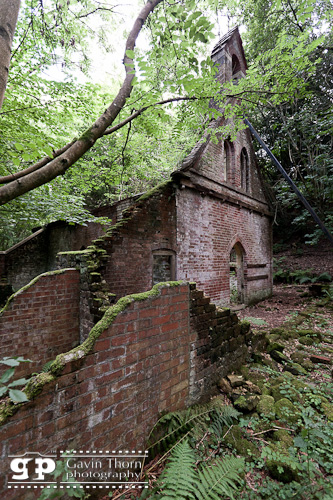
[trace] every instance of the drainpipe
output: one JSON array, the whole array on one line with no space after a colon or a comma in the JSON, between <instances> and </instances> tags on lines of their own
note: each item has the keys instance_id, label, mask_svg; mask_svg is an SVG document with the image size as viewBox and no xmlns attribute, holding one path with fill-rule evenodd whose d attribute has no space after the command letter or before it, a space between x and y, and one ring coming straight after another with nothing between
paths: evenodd
<instances>
[{"instance_id":1,"label":"drainpipe","mask_svg":"<svg viewBox=\"0 0 333 500\"><path fill-rule=\"evenodd\" d=\"M278 169L281 173L289 185L296 194L305 207L309 212L315 221L319 226L332 245L333 245L333 238L331 234L316 213L306 199L299 190L282 166L254 128L248 120L244 117L244 122L249 128L252 133L269 156L274 164Z\"/></svg>"}]
</instances>

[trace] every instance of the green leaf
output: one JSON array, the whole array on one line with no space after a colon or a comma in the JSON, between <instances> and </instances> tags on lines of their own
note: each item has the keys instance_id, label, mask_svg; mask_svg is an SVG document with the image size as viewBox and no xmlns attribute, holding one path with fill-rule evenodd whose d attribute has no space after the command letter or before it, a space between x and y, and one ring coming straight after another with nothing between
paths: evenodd
<instances>
[{"instance_id":1,"label":"green leaf","mask_svg":"<svg viewBox=\"0 0 333 500\"><path fill-rule=\"evenodd\" d=\"M8 366L14 367L19 365L20 361L20 360L13 358L6 357L1 360L0 361L1 364L4 364Z\"/></svg>"},{"instance_id":2,"label":"green leaf","mask_svg":"<svg viewBox=\"0 0 333 500\"><path fill-rule=\"evenodd\" d=\"M23 153L22 156L23 160L28 161L34 158L34 156L28 153Z\"/></svg>"},{"instance_id":3,"label":"green leaf","mask_svg":"<svg viewBox=\"0 0 333 500\"><path fill-rule=\"evenodd\" d=\"M9 397L15 402L25 402L29 401L29 400L26 395L23 391L10 389L9 392Z\"/></svg>"},{"instance_id":4,"label":"green leaf","mask_svg":"<svg viewBox=\"0 0 333 500\"><path fill-rule=\"evenodd\" d=\"M0 387L0 397L4 395L7 391L7 387Z\"/></svg>"},{"instance_id":5,"label":"green leaf","mask_svg":"<svg viewBox=\"0 0 333 500\"><path fill-rule=\"evenodd\" d=\"M126 56L132 59L135 57L135 54L133 50L128 50L130 49L126 50Z\"/></svg>"},{"instance_id":6,"label":"green leaf","mask_svg":"<svg viewBox=\"0 0 333 500\"><path fill-rule=\"evenodd\" d=\"M8 382L8 381L13 375L15 371L15 369L14 367L9 369L4 372L0 379L0 383L4 384Z\"/></svg>"},{"instance_id":7,"label":"green leaf","mask_svg":"<svg viewBox=\"0 0 333 500\"><path fill-rule=\"evenodd\" d=\"M8 387L12 387L16 386L25 385L28 381L28 379L22 378L20 379L18 379L12 382L8 385Z\"/></svg>"},{"instance_id":8,"label":"green leaf","mask_svg":"<svg viewBox=\"0 0 333 500\"><path fill-rule=\"evenodd\" d=\"M299 448L302 449L307 449L307 444L301 436L296 436L294 439L294 445Z\"/></svg>"}]
</instances>

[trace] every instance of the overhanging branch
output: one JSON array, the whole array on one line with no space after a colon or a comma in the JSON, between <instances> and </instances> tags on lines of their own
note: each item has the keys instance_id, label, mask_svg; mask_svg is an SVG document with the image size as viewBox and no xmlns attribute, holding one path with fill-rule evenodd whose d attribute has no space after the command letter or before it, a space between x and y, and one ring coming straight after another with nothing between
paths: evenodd
<instances>
[{"instance_id":1,"label":"overhanging branch","mask_svg":"<svg viewBox=\"0 0 333 500\"><path fill-rule=\"evenodd\" d=\"M31 169L29 173L25 173L21 178L17 178L0 188L0 206L40 186L49 182L58 176L64 174L70 166L74 164L87 151L93 146L97 139L103 136L105 131L114 121L125 104L126 100L130 95L132 90L132 81L134 76L131 72L129 64L133 64L133 60L126 54L128 50L133 51L138 36L143 26L149 15L162 0L148 0L136 19L127 39L125 47L124 63L126 75L123 83L117 95L111 104L106 110L80 138L70 144L69 147L63 146L66 150L57 157L50 160L44 159L40 162L47 161L45 165L41 166L37 164L29 168Z\"/></svg>"}]
</instances>

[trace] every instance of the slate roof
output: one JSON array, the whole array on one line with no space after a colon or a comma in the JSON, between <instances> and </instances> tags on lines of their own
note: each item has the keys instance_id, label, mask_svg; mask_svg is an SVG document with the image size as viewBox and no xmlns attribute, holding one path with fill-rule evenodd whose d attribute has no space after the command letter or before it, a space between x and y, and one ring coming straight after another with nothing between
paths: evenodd
<instances>
[{"instance_id":1,"label":"slate roof","mask_svg":"<svg viewBox=\"0 0 333 500\"><path fill-rule=\"evenodd\" d=\"M237 30L238 32L238 27L237 25L234 27L225 34L218 42L214 47L211 54L213 56L222 48L223 48L226 43L232 36Z\"/></svg>"}]
</instances>

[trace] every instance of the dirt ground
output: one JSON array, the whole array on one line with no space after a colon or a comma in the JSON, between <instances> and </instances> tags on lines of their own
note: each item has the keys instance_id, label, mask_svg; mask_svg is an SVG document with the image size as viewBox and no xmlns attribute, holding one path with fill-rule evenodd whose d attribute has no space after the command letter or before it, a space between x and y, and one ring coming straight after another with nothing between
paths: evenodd
<instances>
[{"instance_id":1,"label":"dirt ground","mask_svg":"<svg viewBox=\"0 0 333 500\"><path fill-rule=\"evenodd\" d=\"M273 291L273 296L253 306L248 307L237 312L238 317L242 320L248 317L252 317L264 320L266 323L266 327L275 328L281 327L283 323L290 321L295 316L300 313L305 311L314 301L314 297L308 294L309 285L275 285ZM320 313L328 322L328 328L333 329L333 314L324 307Z\"/></svg>"},{"instance_id":2,"label":"dirt ground","mask_svg":"<svg viewBox=\"0 0 333 500\"><path fill-rule=\"evenodd\" d=\"M274 253L274 258L276 262L282 259L283 265L292 271L311 269L314 274L319 275L325 272L329 273L333 278L333 249L331 244L328 241L324 240L317 245L313 246L302 244L293 244L285 247L280 252Z\"/></svg>"}]
</instances>

